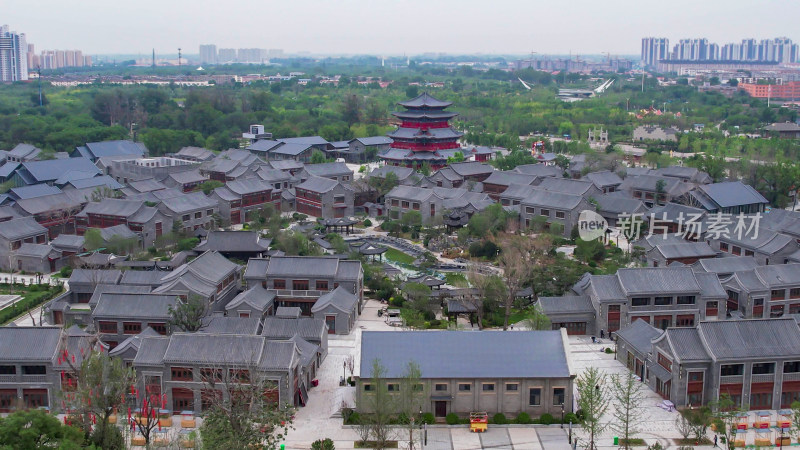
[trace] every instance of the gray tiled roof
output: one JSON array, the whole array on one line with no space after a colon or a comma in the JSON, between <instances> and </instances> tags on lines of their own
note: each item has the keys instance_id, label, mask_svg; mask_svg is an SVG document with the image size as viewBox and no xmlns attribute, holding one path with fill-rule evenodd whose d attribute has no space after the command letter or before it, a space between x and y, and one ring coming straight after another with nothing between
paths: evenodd
<instances>
[{"instance_id":1,"label":"gray tiled roof","mask_svg":"<svg viewBox=\"0 0 800 450\"><path fill-rule=\"evenodd\" d=\"M21 186L12 188L8 191L11 196L18 199L26 199L61 193L61 189L57 187L44 184L37 184L35 185Z\"/></svg>"},{"instance_id":2,"label":"gray tiled roof","mask_svg":"<svg viewBox=\"0 0 800 450\"><path fill-rule=\"evenodd\" d=\"M541 189L537 187L531 190L530 195L522 199L521 204L526 205L541 206L563 210L570 210L577 207L583 201L583 197L579 195L575 195Z\"/></svg>"},{"instance_id":3,"label":"gray tiled roof","mask_svg":"<svg viewBox=\"0 0 800 450\"><path fill-rule=\"evenodd\" d=\"M107 175L104 175L96 177L71 180L67 183L78 189L105 186L113 190L121 189L123 186L113 178Z\"/></svg>"},{"instance_id":4,"label":"gray tiled roof","mask_svg":"<svg viewBox=\"0 0 800 450\"><path fill-rule=\"evenodd\" d=\"M549 315L553 314L574 313L589 313L596 312L588 296L564 296L562 297L539 297L539 303L544 314Z\"/></svg>"},{"instance_id":5,"label":"gray tiled roof","mask_svg":"<svg viewBox=\"0 0 800 450\"><path fill-rule=\"evenodd\" d=\"M59 348L62 328L58 327L37 327L5 326L0 328L0 361L6 362L23 361L39 361L44 362L53 360Z\"/></svg>"},{"instance_id":6,"label":"gray tiled roof","mask_svg":"<svg viewBox=\"0 0 800 450\"><path fill-rule=\"evenodd\" d=\"M111 198L105 198L98 202L92 202L88 203L82 212L82 214L90 214L107 215L121 217L128 217L139 211L143 206L143 202Z\"/></svg>"},{"instance_id":7,"label":"gray tiled roof","mask_svg":"<svg viewBox=\"0 0 800 450\"><path fill-rule=\"evenodd\" d=\"M216 251L207 251L190 262L180 266L164 277L163 281L166 283L179 278L184 274L189 273L214 285L216 285L223 281L232 271L237 269L238 265L230 261Z\"/></svg>"},{"instance_id":8,"label":"gray tiled roof","mask_svg":"<svg viewBox=\"0 0 800 450\"><path fill-rule=\"evenodd\" d=\"M11 241L47 232L47 229L36 222L33 217L23 217L2 222L0 222L0 235L6 239Z\"/></svg>"},{"instance_id":9,"label":"gray tiled roof","mask_svg":"<svg viewBox=\"0 0 800 450\"><path fill-rule=\"evenodd\" d=\"M170 337L166 336L149 336L142 339L139 345L139 349L134 360L134 365L154 365L159 366L163 364L165 353L170 342Z\"/></svg>"},{"instance_id":10,"label":"gray tiled roof","mask_svg":"<svg viewBox=\"0 0 800 450\"><path fill-rule=\"evenodd\" d=\"M327 333L327 327L323 319L317 319L306 317L302 317L298 319L286 319L269 316L264 319L263 324L262 336L269 338L284 339L288 339L296 335L312 342L319 341L322 335Z\"/></svg>"},{"instance_id":11,"label":"gray tiled roof","mask_svg":"<svg viewBox=\"0 0 800 450\"><path fill-rule=\"evenodd\" d=\"M647 211L644 203L640 200L621 195L605 194L599 194L593 197L597 203L598 212L614 214L620 214L625 213L629 214Z\"/></svg>"},{"instance_id":12,"label":"gray tiled roof","mask_svg":"<svg viewBox=\"0 0 800 450\"><path fill-rule=\"evenodd\" d=\"M119 285L127 285L133 287L156 287L161 284L163 277L167 275L165 272L157 270L125 270Z\"/></svg>"},{"instance_id":13,"label":"gray tiled roof","mask_svg":"<svg viewBox=\"0 0 800 450\"><path fill-rule=\"evenodd\" d=\"M260 152L268 152L284 143L268 139L260 139L252 144L246 147L246 150Z\"/></svg>"},{"instance_id":14,"label":"gray tiled roof","mask_svg":"<svg viewBox=\"0 0 800 450\"><path fill-rule=\"evenodd\" d=\"M296 189L304 189L312 192L323 193L328 192L335 188L339 183L338 181L327 178L320 177L316 176L311 176L305 181L295 186ZM306 169L310 166L306 166Z\"/></svg>"},{"instance_id":15,"label":"gray tiled roof","mask_svg":"<svg viewBox=\"0 0 800 450\"><path fill-rule=\"evenodd\" d=\"M55 239L51 240L51 243L55 248L75 250L80 250L83 246L86 239L82 236L65 234L59 234Z\"/></svg>"},{"instance_id":16,"label":"gray tiled roof","mask_svg":"<svg viewBox=\"0 0 800 450\"><path fill-rule=\"evenodd\" d=\"M153 178L146 178L148 179L136 180L129 180L127 185L136 191L141 193L155 191L164 189L168 188L164 184L158 181Z\"/></svg>"},{"instance_id":17,"label":"gray tiled roof","mask_svg":"<svg viewBox=\"0 0 800 450\"><path fill-rule=\"evenodd\" d=\"M325 177L345 175L353 176L353 171L349 169L345 163L339 162L328 162L330 163L310 164L306 164L304 168L306 172L314 176Z\"/></svg>"},{"instance_id":18,"label":"gray tiled roof","mask_svg":"<svg viewBox=\"0 0 800 450\"><path fill-rule=\"evenodd\" d=\"M269 161L269 165L275 169L283 171L289 171L304 168L304 163L294 160L288 159L290 160L273 160Z\"/></svg>"},{"instance_id":19,"label":"gray tiled roof","mask_svg":"<svg viewBox=\"0 0 800 450\"><path fill-rule=\"evenodd\" d=\"M107 293L130 294L145 294L150 292L150 287L148 286L120 285L112 284L100 284L95 287L94 292L91 297L89 303L93 305L97 304L101 295ZM133 272L141 272L139 271L126 271L126 273Z\"/></svg>"},{"instance_id":20,"label":"gray tiled roof","mask_svg":"<svg viewBox=\"0 0 800 450\"><path fill-rule=\"evenodd\" d=\"M694 265L696 270L717 274L724 274L753 269L758 265L755 259L750 256L732 256L734 257L714 258L710 258L698 260Z\"/></svg>"},{"instance_id":21,"label":"gray tiled roof","mask_svg":"<svg viewBox=\"0 0 800 450\"><path fill-rule=\"evenodd\" d=\"M422 188L411 186L400 185L393 188L385 197L396 198L404 200L420 201L421 202L427 200L431 195L435 195L434 191L430 189Z\"/></svg>"},{"instance_id":22,"label":"gray tiled roof","mask_svg":"<svg viewBox=\"0 0 800 450\"><path fill-rule=\"evenodd\" d=\"M600 301L607 300L625 300L626 296L616 275L594 275L590 277L591 282L591 286Z\"/></svg>"},{"instance_id":23,"label":"gray tiled roof","mask_svg":"<svg viewBox=\"0 0 800 450\"><path fill-rule=\"evenodd\" d=\"M23 211L31 215L34 215L46 212L71 209L79 207L84 202L89 200L81 200L72 195L73 191L67 191L60 194L51 195L29 199L24 199L16 201L16 206Z\"/></svg>"},{"instance_id":24,"label":"gray tiled roof","mask_svg":"<svg viewBox=\"0 0 800 450\"><path fill-rule=\"evenodd\" d=\"M708 360L709 358L699 332L698 328L670 328L665 331L665 336L673 350L675 356L682 361L701 361Z\"/></svg>"},{"instance_id":25,"label":"gray tiled roof","mask_svg":"<svg viewBox=\"0 0 800 450\"><path fill-rule=\"evenodd\" d=\"M463 133L457 131L452 128L432 128L425 131L418 128L405 128L401 127L386 134L391 138L410 139L420 139L424 138L437 139L454 139L463 136Z\"/></svg>"},{"instance_id":26,"label":"gray tiled roof","mask_svg":"<svg viewBox=\"0 0 800 450\"><path fill-rule=\"evenodd\" d=\"M615 332L616 336L626 342L638 352L645 355L651 352L652 348L651 341L661 336L664 332L656 328L643 320L635 320L631 324Z\"/></svg>"},{"instance_id":27,"label":"gray tiled roof","mask_svg":"<svg viewBox=\"0 0 800 450\"><path fill-rule=\"evenodd\" d=\"M215 154L210 150L199 147L194 147L190 146L181 148L175 155L181 157L189 157L194 158L200 160L206 160L212 158Z\"/></svg>"},{"instance_id":28,"label":"gray tiled roof","mask_svg":"<svg viewBox=\"0 0 800 450\"><path fill-rule=\"evenodd\" d=\"M60 251L56 250L50 245L46 244L24 243L17 249L12 253L18 256L24 256L31 257L44 258L54 252L59 256L61 255Z\"/></svg>"},{"instance_id":29,"label":"gray tiled roof","mask_svg":"<svg viewBox=\"0 0 800 450\"><path fill-rule=\"evenodd\" d=\"M560 167L556 166L549 166L542 164L530 164L517 166L514 170L516 172L543 177L563 177L563 171Z\"/></svg>"},{"instance_id":30,"label":"gray tiled roof","mask_svg":"<svg viewBox=\"0 0 800 450\"><path fill-rule=\"evenodd\" d=\"M21 143L16 145L12 150L8 151L8 155L20 158L25 158L30 156L31 154L40 152L41 150L31 144Z\"/></svg>"},{"instance_id":31,"label":"gray tiled roof","mask_svg":"<svg viewBox=\"0 0 800 450\"><path fill-rule=\"evenodd\" d=\"M620 190L634 190L634 189L652 192L656 192L657 183L662 179L664 183L663 192L670 195L679 195L689 190L694 185L688 185L679 179L670 177L665 177L653 175L641 175L637 176L627 176L623 182L619 187Z\"/></svg>"},{"instance_id":32,"label":"gray tiled roof","mask_svg":"<svg viewBox=\"0 0 800 450\"><path fill-rule=\"evenodd\" d=\"M200 331L203 333L214 334L256 335L260 326L260 319L257 317L252 317L246 318L226 316L213 316L205 319Z\"/></svg>"},{"instance_id":33,"label":"gray tiled roof","mask_svg":"<svg viewBox=\"0 0 800 450\"><path fill-rule=\"evenodd\" d=\"M435 108L437 109L446 107L452 105L452 102L444 101L439 100L430 95L426 92L423 93L414 98L413 99L401 102L398 102L398 104L407 108Z\"/></svg>"},{"instance_id":34,"label":"gray tiled roof","mask_svg":"<svg viewBox=\"0 0 800 450\"><path fill-rule=\"evenodd\" d=\"M144 294L135 294L105 293L100 296L97 306L96 306L91 315L96 318L147 319L160 319L167 320L171 317L168 311L169 307L175 307L179 300L176 296L172 295Z\"/></svg>"},{"instance_id":35,"label":"gray tiled roof","mask_svg":"<svg viewBox=\"0 0 800 450\"><path fill-rule=\"evenodd\" d=\"M463 177L486 174L491 174L495 169L490 165L475 161L466 161L468 162L452 163L449 166L454 172Z\"/></svg>"},{"instance_id":36,"label":"gray tiled roof","mask_svg":"<svg viewBox=\"0 0 800 450\"><path fill-rule=\"evenodd\" d=\"M283 318L298 319L302 315L302 311L300 307L280 306L276 308L274 316L278 318Z\"/></svg>"},{"instance_id":37,"label":"gray tiled roof","mask_svg":"<svg viewBox=\"0 0 800 450\"><path fill-rule=\"evenodd\" d=\"M333 277L337 273L340 260L335 257L325 257L284 256L280 257L272 257L269 261L266 271L267 277L292 276L309 276L314 275L326 277Z\"/></svg>"},{"instance_id":38,"label":"gray tiled roof","mask_svg":"<svg viewBox=\"0 0 800 450\"><path fill-rule=\"evenodd\" d=\"M285 154L285 155L296 156L312 148L312 144L296 143L285 143L271 150L270 153Z\"/></svg>"},{"instance_id":39,"label":"gray tiled roof","mask_svg":"<svg viewBox=\"0 0 800 450\"><path fill-rule=\"evenodd\" d=\"M507 171L495 171L490 174L488 178L483 181L484 184L493 184L503 186L508 186L513 184L522 185L530 185L538 178L534 175L531 175Z\"/></svg>"},{"instance_id":40,"label":"gray tiled roof","mask_svg":"<svg viewBox=\"0 0 800 450\"><path fill-rule=\"evenodd\" d=\"M597 187L601 189L605 187L613 186L617 186L621 184L623 180L615 172L607 171L601 171L597 172L592 172L587 174L584 178L593 183Z\"/></svg>"},{"instance_id":41,"label":"gray tiled roof","mask_svg":"<svg viewBox=\"0 0 800 450\"><path fill-rule=\"evenodd\" d=\"M244 278L262 278L264 277L270 260L267 258L250 258L247 263L247 265L244 274Z\"/></svg>"},{"instance_id":42,"label":"gray tiled roof","mask_svg":"<svg viewBox=\"0 0 800 450\"><path fill-rule=\"evenodd\" d=\"M272 186L266 183L262 180L256 177L251 177L244 179L237 179L226 183L226 187L231 191L240 196L248 194L271 190Z\"/></svg>"},{"instance_id":43,"label":"gray tiled roof","mask_svg":"<svg viewBox=\"0 0 800 450\"><path fill-rule=\"evenodd\" d=\"M687 258L698 257L712 257L716 256L716 252L705 242L688 242L679 243L657 244L655 250L667 259Z\"/></svg>"},{"instance_id":44,"label":"gray tiled roof","mask_svg":"<svg viewBox=\"0 0 800 450\"><path fill-rule=\"evenodd\" d=\"M390 138L385 136L374 136L372 137L366 137L356 138L347 142L357 141L361 142L361 143L366 146L383 145L390 144L394 141Z\"/></svg>"},{"instance_id":45,"label":"gray tiled roof","mask_svg":"<svg viewBox=\"0 0 800 450\"><path fill-rule=\"evenodd\" d=\"M179 184L185 184L199 182L205 182L208 178L203 175L197 170L189 170L187 171L175 172L170 174L169 177L171 179L175 182Z\"/></svg>"},{"instance_id":46,"label":"gray tiled roof","mask_svg":"<svg viewBox=\"0 0 800 450\"><path fill-rule=\"evenodd\" d=\"M705 273L695 273L695 278L701 289L702 295L705 298L727 298L727 293L721 284L719 279L715 274Z\"/></svg>"},{"instance_id":47,"label":"gray tiled roof","mask_svg":"<svg viewBox=\"0 0 800 450\"><path fill-rule=\"evenodd\" d=\"M694 276L694 272L689 267L679 267L675 268L669 267L664 268L660 267L654 268L623 268L618 270L617 276L623 289L630 295L664 292L668 291L675 293L690 293L699 292L700 288Z\"/></svg>"},{"instance_id":48,"label":"gray tiled roof","mask_svg":"<svg viewBox=\"0 0 800 450\"><path fill-rule=\"evenodd\" d=\"M269 250L270 239L262 239L256 231L232 231L212 230L208 234L205 240L194 249L199 252L209 250L213 250L223 252L257 252Z\"/></svg>"},{"instance_id":49,"label":"gray tiled roof","mask_svg":"<svg viewBox=\"0 0 800 450\"><path fill-rule=\"evenodd\" d=\"M285 138L278 139L278 141L286 143L298 143L312 145L325 145L329 142L320 136L301 136L303 137Z\"/></svg>"},{"instance_id":50,"label":"gray tiled roof","mask_svg":"<svg viewBox=\"0 0 800 450\"><path fill-rule=\"evenodd\" d=\"M698 190L702 192L722 208L727 207L759 203L768 204L768 201L759 193L754 188L739 181L732 181L698 186Z\"/></svg>"},{"instance_id":51,"label":"gray tiled roof","mask_svg":"<svg viewBox=\"0 0 800 450\"><path fill-rule=\"evenodd\" d=\"M84 269L74 269L69 279L69 284L81 283L82 284L92 284L96 285L103 284L118 284L122 274L120 270L106 270Z\"/></svg>"},{"instance_id":52,"label":"gray tiled roof","mask_svg":"<svg viewBox=\"0 0 800 450\"><path fill-rule=\"evenodd\" d=\"M109 227L99 229L102 238L105 242L109 242L115 237L120 237L124 239L135 239L139 236L131 230L125 224L120 224Z\"/></svg>"},{"instance_id":53,"label":"gray tiled roof","mask_svg":"<svg viewBox=\"0 0 800 450\"><path fill-rule=\"evenodd\" d=\"M99 175L101 174L100 170L87 158L79 157L57 160L32 161L22 163L22 168L26 170L33 178L37 182L53 181L57 179L65 173L73 171L93 173Z\"/></svg>"},{"instance_id":54,"label":"gray tiled roof","mask_svg":"<svg viewBox=\"0 0 800 450\"><path fill-rule=\"evenodd\" d=\"M331 306L345 313L350 313L354 311L358 301L358 297L340 286L335 289L319 297L311 309L312 313L321 311L330 306Z\"/></svg>"},{"instance_id":55,"label":"gray tiled roof","mask_svg":"<svg viewBox=\"0 0 800 450\"><path fill-rule=\"evenodd\" d=\"M193 192L169 198L162 199L163 206L169 210L177 214L181 214L197 210L212 209L218 205L218 203L201 192Z\"/></svg>"},{"instance_id":56,"label":"gray tiled roof","mask_svg":"<svg viewBox=\"0 0 800 450\"><path fill-rule=\"evenodd\" d=\"M96 158L108 156L123 155L133 155L140 156L146 154L146 149L141 142L134 142L126 140L117 140L113 141L108 141L88 143L84 146L88 149L92 156Z\"/></svg>"},{"instance_id":57,"label":"gray tiled roof","mask_svg":"<svg viewBox=\"0 0 800 450\"><path fill-rule=\"evenodd\" d=\"M594 187L593 183L589 181L576 180L564 178L547 177L542 179L537 188L542 189L556 193L575 195L585 195L588 191Z\"/></svg>"},{"instance_id":58,"label":"gray tiled roof","mask_svg":"<svg viewBox=\"0 0 800 450\"><path fill-rule=\"evenodd\" d=\"M491 331L472 332L454 331L429 332L425 331L412 331L390 332L366 331L362 333L360 375L363 380L372 377L372 362L377 358L386 369L386 378L401 378L409 362L414 361L419 365L422 378L457 379L488 378L513 378L517 379L536 378L567 378L571 375L564 343L560 331L525 331L513 332Z\"/></svg>"},{"instance_id":59,"label":"gray tiled roof","mask_svg":"<svg viewBox=\"0 0 800 450\"><path fill-rule=\"evenodd\" d=\"M800 264L784 264L764 266L759 266L753 269L759 278L763 280L767 286L774 287L800 284Z\"/></svg>"},{"instance_id":60,"label":"gray tiled roof","mask_svg":"<svg viewBox=\"0 0 800 450\"><path fill-rule=\"evenodd\" d=\"M276 296L275 292L263 288L261 284L259 282L247 290L240 293L229 302L224 308L228 311L235 311L240 305L247 305L258 311L266 312L271 304L274 303Z\"/></svg>"},{"instance_id":61,"label":"gray tiled roof","mask_svg":"<svg viewBox=\"0 0 800 450\"><path fill-rule=\"evenodd\" d=\"M707 351L715 356L716 360L739 358L764 358L786 356L795 356L800 354L800 329L793 318L782 318L780 319L759 319L724 321L715 321L701 322L698 327Z\"/></svg>"}]
</instances>

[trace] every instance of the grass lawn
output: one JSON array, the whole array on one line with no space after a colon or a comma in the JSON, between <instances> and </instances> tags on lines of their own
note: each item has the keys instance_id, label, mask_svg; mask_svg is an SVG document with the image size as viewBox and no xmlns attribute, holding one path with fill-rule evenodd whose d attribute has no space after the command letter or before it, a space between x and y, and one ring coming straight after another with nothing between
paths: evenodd
<instances>
[{"instance_id":1,"label":"grass lawn","mask_svg":"<svg viewBox=\"0 0 800 450\"><path fill-rule=\"evenodd\" d=\"M7 307L0 310L0 325L4 325L26 313L28 310L33 309L59 294L64 289L53 287L49 289L33 290L29 287L25 287L21 285L7 285L0 286L0 294L11 295L21 295L22 299L18 300L15 304Z\"/></svg>"},{"instance_id":2,"label":"grass lawn","mask_svg":"<svg viewBox=\"0 0 800 450\"><path fill-rule=\"evenodd\" d=\"M415 261L414 257L408 254L396 249L390 247L384 254L384 257L394 262L410 265Z\"/></svg>"}]
</instances>

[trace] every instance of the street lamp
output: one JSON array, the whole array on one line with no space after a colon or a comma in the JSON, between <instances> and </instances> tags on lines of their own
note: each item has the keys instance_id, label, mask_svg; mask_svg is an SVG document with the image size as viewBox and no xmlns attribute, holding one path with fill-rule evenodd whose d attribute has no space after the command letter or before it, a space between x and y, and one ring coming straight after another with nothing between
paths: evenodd
<instances>
[{"instance_id":1,"label":"street lamp","mask_svg":"<svg viewBox=\"0 0 800 450\"><path fill-rule=\"evenodd\" d=\"M346 386L346 373L347 361L345 360L343 360L343 374L341 386Z\"/></svg>"},{"instance_id":2,"label":"street lamp","mask_svg":"<svg viewBox=\"0 0 800 450\"><path fill-rule=\"evenodd\" d=\"M560 407L561 405L561 421L560 428L563 429L564 415L564 403L562 400Z\"/></svg>"}]
</instances>

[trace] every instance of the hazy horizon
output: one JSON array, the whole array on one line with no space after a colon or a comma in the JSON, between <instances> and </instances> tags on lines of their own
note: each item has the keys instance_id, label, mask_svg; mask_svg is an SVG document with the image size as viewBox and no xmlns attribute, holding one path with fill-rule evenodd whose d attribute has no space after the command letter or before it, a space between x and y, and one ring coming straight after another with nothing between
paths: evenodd
<instances>
[{"instance_id":1,"label":"hazy horizon","mask_svg":"<svg viewBox=\"0 0 800 450\"><path fill-rule=\"evenodd\" d=\"M77 49L89 54L149 55L152 48L161 54L176 54L179 46L186 55L197 54L199 44L216 44L218 48L275 48L292 54L303 53L337 55L416 55L426 53L442 53L460 55L591 54L638 55L642 37L669 37L672 46L678 39L704 37L720 44L751 38L761 39L785 36L794 39L788 32L796 30L796 17L800 17L800 2L764 0L755 5L747 0L649 2L572 0L568 6L554 2L510 0L499 0L491 3L468 0L409 0L401 2L355 0L290 2L269 4L252 0L230 2L175 0L168 2L149 0L123 3L89 0L69 4L63 1L43 0L29 4L0 0L4 13L0 23L9 25L11 30L26 34L28 43L34 43L37 53L44 49Z\"/></svg>"}]
</instances>

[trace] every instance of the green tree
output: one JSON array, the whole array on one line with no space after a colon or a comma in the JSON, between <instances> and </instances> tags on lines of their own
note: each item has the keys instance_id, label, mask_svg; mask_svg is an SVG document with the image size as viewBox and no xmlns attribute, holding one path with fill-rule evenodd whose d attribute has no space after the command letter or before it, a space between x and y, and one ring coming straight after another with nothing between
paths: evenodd
<instances>
[{"instance_id":1,"label":"green tree","mask_svg":"<svg viewBox=\"0 0 800 450\"><path fill-rule=\"evenodd\" d=\"M411 308L424 314L430 314L432 311L434 306L430 300L431 289L427 286L421 283L408 282L403 285L401 289Z\"/></svg>"},{"instance_id":2,"label":"green tree","mask_svg":"<svg viewBox=\"0 0 800 450\"><path fill-rule=\"evenodd\" d=\"M317 149L313 149L311 157L309 163L312 164L319 164L328 162L328 159L325 154L321 151Z\"/></svg>"},{"instance_id":3,"label":"green tree","mask_svg":"<svg viewBox=\"0 0 800 450\"><path fill-rule=\"evenodd\" d=\"M318 439L312 443L311 450L336 450L333 442L329 437L324 439Z\"/></svg>"},{"instance_id":4,"label":"green tree","mask_svg":"<svg viewBox=\"0 0 800 450\"><path fill-rule=\"evenodd\" d=\"M39 409L29 409L15 412L4 418L0 418L0 448L11 450L35 450L47 448L56 448L66 450L76 450L82 448L84 444L84 433L76 427L62 425L57 417Z\"/></svg>"},{"instance_id":5,"label":"green tree","mask_svg":"<svg viewBox=\"0 0 800 450\"><path fill-rule=\"evenodd\" d=\"M368 382L372 390L364 393L361 397L362 404L357 406L363 418L368 421L370 435L375 449L385 449L393 431L391 424L395 410L396 400L388 390L388 384L386 380L387 370L376 357L371 364Z\"/></svg>"},{"instance_id":6,"label":"green tree","mask_svg":"<svg viewBox=\"0 0 800 450\"><path fill-rule=\"evenodd\" d=\"M201 190L204 194L208 195L216 188L224 186L224 183L217 180L208 180L198 185L197 189Z\"/></svg>"},{"instance_id":7,"label":"green tree","mask_svg":"<svg viewBox=\"0 0 800 450\"><path fill-rule=\"evenodd\" d=\"M476 267L470 267L467 273L467 277L470 283L477 291L477 295L470 295L464 300L475 309L476 322L479 329L484 329L484 318L486 314L497 310L498 306L507 296L507 290L503 279L497 275L484 275L478 272ZM470 319L471 324L473 319Z\"/></svg>"},{"instance_id":8,"label":"green tree","mask_svg":"<svg viewBox=\"0 0 800 450\"><path fill-rule=\"evenodd\" d=\"M613 415L615 420L611 422L611 427L621 438L623 443L623 447L627 450L631 448L630 441L640 432L639 427L644 421L642 414L645 395L641 384L633 373L628 371L623 375L616 375L612 377L611 391L614 400Z\"/></svg>"},{"instance_id":9,"label":"green tree","mask_svg":"<svg viewBox=\"0 0 800 450\"><path fill-rule=\"evenodd\" d=\"M103 247L105 245L100 230L96 228L90 228L85 231L84 236L84 247L89 251L93 251Z\"/></svg>"},{"instance_id":10,"label":"green tree","mask_svg":"<svg viewBox=\"0 0 800 450\"><path fill-rule=\"evenodd\" d=\"M453 154L453 156L447 158L447 164L459 163L465 161L465 158L462 152L458 151Z\"/></svg>"},{"instance_id":11,"label":"green tree","mask_svg":"<svg viewBox=\"0 0 800 450\"><path fill-rule=\"evenodd\" d=\"M362 107L360 98L356 94L352 94L345 97L342 106L341 117L342 115L342 120L350 126L361 121L361 109Z\"/></svg>"},{"instance_id":12,"label":"green tree","mask_svg":"<svg viewBox=\"0 0 800 450\"><path fill-rule=\"evenodd\" d=\"M405 212L400 220L401 224L406 226L413 227L418 227L422 225L422 217L419 211L412 210L412 211Z\"/></svg>"},{"instance_id":13,"label":"green tree","mask_svg":"<svg viewBox=\"0 0 800 450\"><path fill-rule=\"evenodd\" d=\"M578 408L583 411L584 417L584 430L589 433L589 437L588 450L596 450L595 437L604 431L609 424L600 422L602 418L609 406L609 394L604 373L596 367L590 366L577 378L576 382L578 397Z\"/></svg>"},{"instance_id":14,"label":"green tree","mask_svg":"<svg viewBox=\"0 0 800 450\"><path fill-rule=\"evenodd\" d=\"M172 328L186 332L198 332L204 325L203 319L209 314L210 307L207 301L202 297L196 294L189 294L186 300L179 300L175 307L169 306L168 311L171 318L167 321Z\"/></svg>"}]
</instances>

